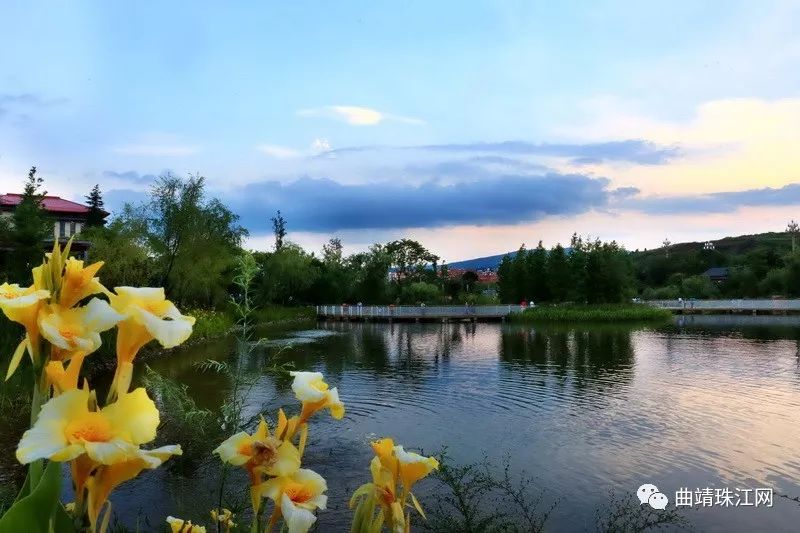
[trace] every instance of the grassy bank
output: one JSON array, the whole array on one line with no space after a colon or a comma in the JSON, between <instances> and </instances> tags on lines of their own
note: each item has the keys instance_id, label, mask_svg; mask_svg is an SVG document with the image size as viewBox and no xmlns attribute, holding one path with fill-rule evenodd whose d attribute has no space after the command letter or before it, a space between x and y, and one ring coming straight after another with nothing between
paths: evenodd
<instances>
[{"instance_id":1,"label":"grassy bank","mask_svg":"<svg viewBox=\"0 0 800 533\"><path fill-rule=\"evenodd\" d=\"M539 306L511 315L511 320L526 321L575 322L617 322L656 321L667 320L672 316L670 311L641 304L603 304L601 305L573 305Z\"/></svg>"},{"instance_id":2,"label":"grassy bank","mask_svg":"<svg viewBox=\"0 0 800 533\"><path fill-rule=\"evenodd\" d=\"M192 340L194 341L224 336L231 332L235 326L235 318L232 312L226 311L199 309L191 309L185 312L197 319L193 329ZM273 306L255 310L254 322L256 326L264 326L280 324L287 324L296 322L313 321L315 317L314 309L310 307L284 307Z\"/></svg>"}]
</instances>

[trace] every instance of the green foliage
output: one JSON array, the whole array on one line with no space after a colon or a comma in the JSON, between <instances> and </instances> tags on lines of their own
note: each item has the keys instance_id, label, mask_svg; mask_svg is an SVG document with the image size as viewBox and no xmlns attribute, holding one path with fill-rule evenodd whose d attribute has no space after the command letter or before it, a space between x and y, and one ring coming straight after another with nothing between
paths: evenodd
<instances>
[{"instance_id":1,"label":"green foliage","mask_svg":"<svg viewBox=\"0 0 800 533\"><path fill-rule=\"evenodd\" d=\"M633 262L639 291L643 298L760 298L776 296L800 296L800 263L793 267L792 239L797 235L788 229L786 233L768 233L725 238L713 242L713 249L709 249L702 243L695 242L674 244L670 245L668 258L664 248L648 251L634 252L631 257ZM700 276L711 267L729 267L728 280L711 282L707 277L703 282Z\"/></svg>"},{"instance_id":2,"label":"green foliage","mask_svg":"<svg viewBox=\"0 0 800 533\"><path fill-rule=\"evenodd\" d=\"M207 199L205 195L205 179L195 175L184 179L168 174L159 178L150 192L149 202L136 206L127 205L122 214L106 227L88 228L84 237L94 243L91 253L93 259L106 261L103 275L107 285L149 285L164 286L173 299L185 305L216 306L226 301L234 264L247 231L238 224L238 217L217 199Z\"/></svg>"},{"instance_id":3,"label":"green foliage","mask_svg":"<svg viewBox=\"0 0 800 533\"><path fill-rule=\"evenodd\" d=\"M253 311L254 322L259 326L285 322L312 321L316 319L316 313L313 307L294 307L266 306L268 307L259 308Z\"/></svg>"},{"instance_id":4,"label":"green foliage","mask_svg":"<svg viewBox=\"0 0 800 533\"><path fill-rule=\"evenodd\" d=\"M190 309L185 313L196 318L196 321L194 325L192 338L197 339L218 337L226 334L230 332L234 326L234 319L230 313L211 309Z\"/></svg>"},{"instance_id":5,"label":"green foliage","mask_svg":"<svg viewBox=\"0 0 800 533\"><path fill-rule=\"evenodd\" d=\"M641 533L650 531L665 530L675 531L690 530L690 524L680 510L670 507L663 510L657 510L648 505L643 505L633 496L629 494L619 498L612 492L606 505L596 510L595 515L595 530L599 533Z\"/></svg>"},{"instance_id":6,"label":"green foliage","mask_svg":"<svg viewBox=\"0 0 800 533\"><path fill-rule=\"evenodd\" d=\"M574 305L540 306L527 309L521 313L511 314L511 320L536 321L563 321L610 322L660 320L669 320L672 315L668 310L661 309L642 304L606 304L602 305Z\"/></svg>"},{"instance_id":7,"label":"green foliage","mask_svg":"<svg viewBox=\"0 0 800 533\"><path fill-rule=\"evenodd\" d=\"M30 269L42 262L43 240L53 237L53 222L42 208L42 202L46 192L42 191L43 179L36 174L37 168L32 166L26 180L21 200L14 210L11 221L4 221L4 236L4 246L11 249L2 253L2 268L6 273L8 279L15 280L26 279L29 275Z\"/></svg>"},{"instance_id":8,"label":"green foliage","mask_svg":"<svg viewBox=\"0 0 800 533\"><path fill-rule=\"evenodd\" d=\"M418 242L410 239L402 239L387 243L383 249L389 257L391 266L395 267L400 279L412 281L418 281L426 277L427 274L434 273L438 270L436 267L439 257L428 250ZM432 270L427 268L432 265Z\"/></svg>"},{"instance_id":9,"label":"green foliage","mask_svg":"<svg viewBox=\"0 0 800 533\"><path fill-rule=\"evenodd\" d=\"M147 246L147 232L146 223L138 218L131 206L126 206L122 214L105 227L98 226L85 229L81 237L93 243L89 253L92 261L105 261L102 273L104 282L108 287L125 286L147 286L155 283L154 265Z\"/></svg>"},{"instance_id":10,"label":"green foliage","mask_svg":"<svg viewBox=\"0 0 800 533\"><path fill-rule=\"evenodd\" d=\"M184 470L195 467L210 451L211 444L219 440L222 435L212 412L206 409L200 409L189 394L188 387L164 377L145 365L145 372L142 383L151 392L150 396L156 400L162 420L158 436L158 443L167 443L180 442L184 451L183 455L174 457L168 464L168 468Z\"/></svg>"},{"instance_id":11,"label":"green foliage","mask_svg":"<svg viewBox=\"0 0 800 533\"><path fill-rule=\"evenodd\" d=\"M271 218L271 221L273 226L273 230L275 237L275 250L276 252L280 251L283 247L285 237L287 233L286 226L286 221L281 214L280 210L278 210L276 216Z\"/></svg>"},{"instance_id":12,"label":"green foliage","mask_svg":"<svg viewBox=\"0 0 800 533\"><path fill-rule=\"evenodd\" d=\"M259 269L259 273L256 282L256 298L261 305L277 303L282 305L304 303L311 301L309 290L320 276L320 268L319 261L298 246L292 243L284 243L280 249L273 253L254 253Z\"/></svg>"},{"instance_id":13,"label":"green foliage","mask_svg":"<svg viewBox=\"0 0 800 533\"><path fill-rule=\"evenodd\" d=\"M516 479L512 477L508 458L504 462L501 475L497 475L487 460L467 465L454 465L445 454L441 455L439 470L430 477L439 484L431 492L432 496L424 505L427 510L427 521L420 522L421 529L438 533L529 532L541 532L557 503L545 504L546 493L536 487L535 480L522 472Z\"/></svg>"},{"instance_id":14,"label":"green foliage","mask_svg":"<svg viewBox=\"0 0 800 533\"><path fill-rule=\"evenodd\" d=\"M71 522L68 517L64 523L64 512L59 501L61 478L61 462L50 461L37 483L31 483L32 488L28 494L23 495L5 512L0 520L0 533L17 533L23 531L52 531L58 533L73 531Z\"/></svg>"},{"instance_id":15,"label":"green foliage","mask_svg":"<svg viewBox=\"0 0 800 533\"><path fill-rule=\"evenodd\" d=\"M595 303L613 303L625 301L634 294L634 279L630 254L615 242L586 241L573 234L569 255L560 244L548 252L540 242L534 250L526 250L523 245L513 258L504 257L498 269L500 300L506 303L532 300L536 302L558 302L569 301Z\"/></svg>"},{"instance_id":16,"label":"green foliage","mask_svg":"<svg viewBox=\"0 0 800 533\"><path fill-rule=\"evenodd\" d=\"M401 303L416 305L420 303L430 304L437 303L441 298L441 290L437 285L421 281L408 284L402 287L400 295Z\"/></svg>"}]
</instances>

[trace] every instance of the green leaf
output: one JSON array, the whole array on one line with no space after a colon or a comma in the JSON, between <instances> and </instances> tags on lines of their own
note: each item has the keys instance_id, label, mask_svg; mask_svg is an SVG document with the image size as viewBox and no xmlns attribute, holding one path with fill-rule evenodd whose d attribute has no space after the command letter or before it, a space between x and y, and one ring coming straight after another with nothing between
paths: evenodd
<instances>
[{"instance_id":1,"label":"green leaf","mask_svg":"<svg viewBox=\"0 0 800 533\"><path fill-rule=\"evenodd\" d=\"M53 528L52 533L74 533L75 530L72 517L67 512L60 502L56 506L53 518Z\"/></svg>"},{"instance_id":2,"label":"green leaf","mask_svg":"<svg viewBox=\"0 0 800 533\"><path fill-rule=\"evenodd\" d=\"M51 530L51 522L58 506L61 481L61 464L50 460L38 484L31 490L30 494L24 497L14 504L0 519L0 533L16 533L25 531L38 532L47 532Z\"/></svg>"},{"instance_id":3,"label":"green leaf","mask_svg":"<svg viewBox=\"0 0 800 533\"><path fill-rule=\"evenodd\" d=\"M414 506L419 513L423 518L423 519L427 520L427 518L419 502L415 496L414 495L414 494L409 492L410 495Z\"/></svg>"}]
</instances>

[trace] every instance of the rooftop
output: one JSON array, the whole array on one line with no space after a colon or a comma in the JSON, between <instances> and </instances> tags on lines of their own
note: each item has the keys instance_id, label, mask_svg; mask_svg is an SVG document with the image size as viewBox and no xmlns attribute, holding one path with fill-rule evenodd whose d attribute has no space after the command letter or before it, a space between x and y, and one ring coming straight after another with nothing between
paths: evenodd
<instances>
[{"instance_id":1,"label":"rooftop","mask_svg":"<svg viewBox=\"0 0 800 533\"><path fill-rule=\"evenodd\" d=\"M89 211L89 207L57 196L44 196L42 203L44 209L49 212L60 213L87 214ZM12 207L18 205L22 200L23 195L16 193L9 193L5 194L0 194L0 207Z\"/></svg>"}]
</instances>

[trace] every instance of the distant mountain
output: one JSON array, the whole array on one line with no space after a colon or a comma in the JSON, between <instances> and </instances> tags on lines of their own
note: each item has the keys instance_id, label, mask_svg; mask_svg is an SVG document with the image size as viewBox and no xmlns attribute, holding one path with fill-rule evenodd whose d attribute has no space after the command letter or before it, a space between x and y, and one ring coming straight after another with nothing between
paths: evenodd
<instances>
[{"instance_id":1,"label":"distant mountain","mask_svg":"<svg viewBox=\"0 0 800 533\"><path fill-rule=\"evenodd\" d=\"M506 254L502 254L465 260L448 263L448 268L455 268L467 270L485 270L483 269L497 270L498 267L503 257L507 255L514 259L518 251L513 251Z\"/></svg>"}]
</instances>

